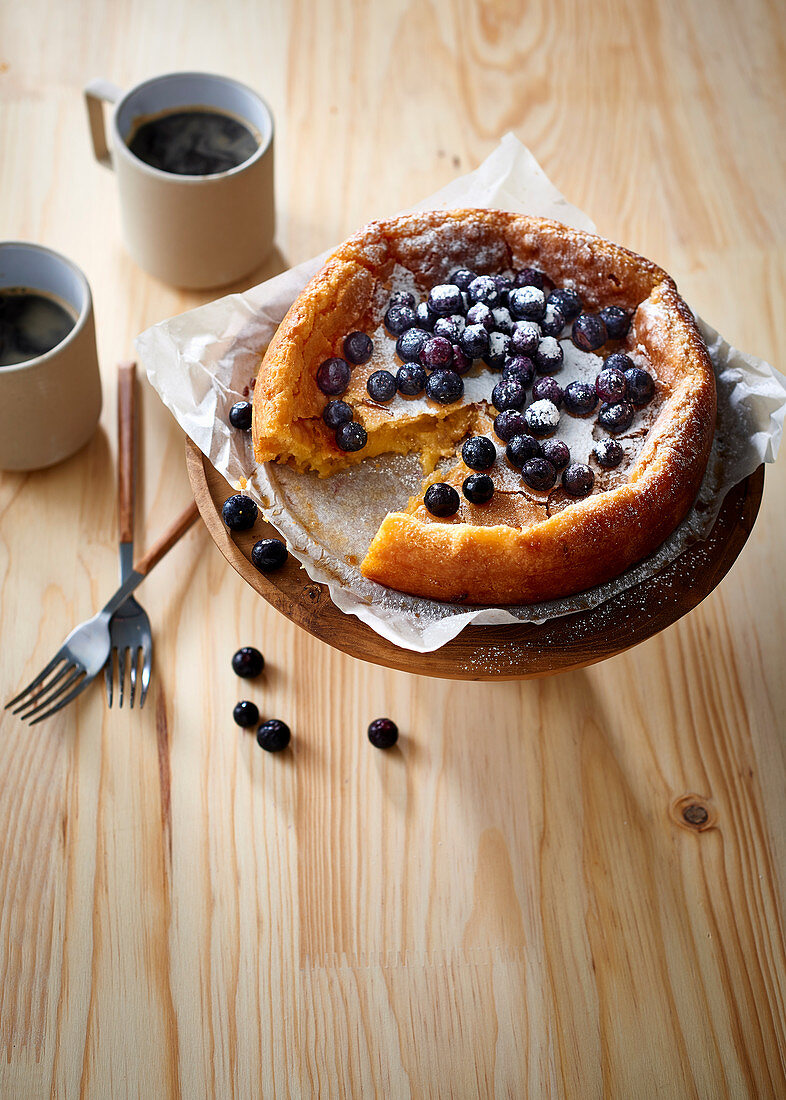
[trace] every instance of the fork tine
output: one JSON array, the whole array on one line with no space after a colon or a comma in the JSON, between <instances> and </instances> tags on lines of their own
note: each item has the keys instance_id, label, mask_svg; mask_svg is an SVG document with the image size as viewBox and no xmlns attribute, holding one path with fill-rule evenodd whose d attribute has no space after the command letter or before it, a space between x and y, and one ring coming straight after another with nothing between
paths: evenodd
<instances>
[{"instance_id":1,"label":"fork tine","mask_svg":"<svg viewBox=\"0 0 786 1100\"><path fill-rule=\"evenodd\" d=\"M49 717L57 711L71 702L91 683L93 678L89 676L85 676L70 693L60 700L56 705L49 710L35 718L30 724L33 725L38 723Z\"/></svg>"},{"instance_id":2,"label":"fork tine","mask_svg":"<svg viewBox=\"0 0 786 1100\"><path fill-rule=\"evenodd\" d=\"M47 695L46 699L36 698L36 707L19 716L24 720L28 719L49 707L55 700L62 696L64 692L74 685L81 677L85 675L85 671L81 666L71 665L68 670L72 673L53 693Z\"/></svg>"},{"instance_id":3,"label":"fork tine","mask_svg":"<svg viewBox=\"0 0 786 1100\"><path fill-rule=\"evenodd\" d=\"M8 709L12 707L32 691L61 661L65 659L61 649L55 656L33 681L29 684L16 696L6 704L4 709Z\"/></svg>"},{"instance_id":4,"label":"fork tine","mask_svg":"<svg viewBox=\"0 0 786 1100\"><path fill-rule=\"evenodd\" d=\"M63 667L38 687L38 689L25 699L14 709L12 713L17 714L24 719L27 716L23 712L27 709L40 703L43 697L68 673L72 663L67 659Z\"/></svg>"},{"instance_id":5,"label":"fork tine","mask_svg":"<svg viewBox=\"0 0 786 1100\"><path fill-rule=\"evenodd\" d=\"M113 685L114 649L111 648L104 667L105 675L105 686L108 706L111 710L113 702Z\"/></svg>"},{"instance_id":6,"label":"fork tine","mask_svg":"<svg viewBox=\"0 0 786 1100\"><path fill-rule=\"evenodd\" d=\"M129 651L130 659L130 691L129 708L133 709L136 691L137 671L139 660L139 649L135 648Z\"/></svg>"},{"instance_id":7,"label":"fork tine","mask_svg":"<svg viewBox=\"0 0 786 1100\"><path fill-rule=\"evenodd\" d=\"M119 705L121 709L123 706L126 669L128 650L127 648L122 651L118 649L117 655L118 663Z\"/></svg>"},{"instance_id":8,"label":"fork tine","mask_svg":"<svg viewBox=\"0 0 786 1100\"><path fill-rule=\"evenodd\" d=\"M143 651L143 663L141 679L141 686L140 709L144 706L150 681L152 658L152 648L149 644Z\"/></svg>"}]
</instances>

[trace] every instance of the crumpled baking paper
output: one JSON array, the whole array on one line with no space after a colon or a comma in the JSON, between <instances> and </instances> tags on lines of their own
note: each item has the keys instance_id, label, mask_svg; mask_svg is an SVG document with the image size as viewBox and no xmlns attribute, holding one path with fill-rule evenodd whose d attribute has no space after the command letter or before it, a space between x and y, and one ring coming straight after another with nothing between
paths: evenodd
<instances>
[{"instance_id":1,"label":"crumpled baking paper","mask_svg":"<svg viewBox=\"0 0 786 1100\"><path fill-rule=\"evenodd\" d=\"M765 462L774 461L781 440L786 409L786 378L765 362L731 347L713 328L699 321L717 375L719 419L710 462L696 504L680 526L653 555L610 582L575 596L525 607L468 608L404 595L362 578L357 566L385 513L400 508L421 487L422 473L416 456L379 456L325 480L272 463L255 465L248 434L228 427L229 406L246 396L264 350L295 297L323 264L327 252L241 294L233 294L153 326L137 338L136 345L150 381L185 432L231 484L245 478L266 519L274 524L313 580L327 584L334 604L347 614L358 616L381 636L404 648L422 652L435 651L470 625L538 622L594 607L663 568L690 545L708 535L727 491ZM486 207L550 218L594 232L594 223L556 191L530 152L510 133L475 171L459 178L410 210Z\"/></svg>"}]
</instances>

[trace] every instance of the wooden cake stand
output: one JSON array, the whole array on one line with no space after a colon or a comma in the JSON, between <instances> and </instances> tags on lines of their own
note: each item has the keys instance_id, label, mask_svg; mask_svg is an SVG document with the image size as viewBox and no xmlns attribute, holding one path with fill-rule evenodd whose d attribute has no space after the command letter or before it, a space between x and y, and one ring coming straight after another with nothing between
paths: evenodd
<instances>
[{"instance_id":1,"label":"wooden cake stand","mask_svg":"<svg viewBox=\"0 0 786 1100\"><path fill-rule=\"evenodd\" d=\"M463 680L510 680L544 676L589 665L620 653L673 624L708 596L731 568L752 530L763 493L764 465L728 493L709 538L690 549L656 575L592 610L553 619L542 625L518 624L467 627L459 636L436 651L424 654L405 650L384 639L358 619L335 608L326 586L313 582L293 556L281 570L264 576L250 562L251 547L260 538L278 536L273 526L259 521L252 531L232 535L221 520L221 504L235 491L189 438L185 440L188 473L200 514L220 551L247 583L288 618L322 641L357 658L412 673Z\"/></svg>"}]
</instances>

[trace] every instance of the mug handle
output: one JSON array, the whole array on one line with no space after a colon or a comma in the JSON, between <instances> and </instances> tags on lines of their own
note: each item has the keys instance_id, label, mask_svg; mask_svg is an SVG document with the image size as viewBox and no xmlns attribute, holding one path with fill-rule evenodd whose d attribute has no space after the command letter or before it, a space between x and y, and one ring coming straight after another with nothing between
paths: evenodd
<instances>
[{"instance_id":1,"label":"mug handle","mask_svg":"<svg viewBox=\"0 0 786 1100\"><path fill-rule=\"evenodd\" d=\"M111 82L99 78L90 81L84 88L84 93L87 109L94 154L99 163L108 168L113 167L106 136L103 107L103 102L115 104L122 95L122 90Z\"/></svg>"}]
</instances>

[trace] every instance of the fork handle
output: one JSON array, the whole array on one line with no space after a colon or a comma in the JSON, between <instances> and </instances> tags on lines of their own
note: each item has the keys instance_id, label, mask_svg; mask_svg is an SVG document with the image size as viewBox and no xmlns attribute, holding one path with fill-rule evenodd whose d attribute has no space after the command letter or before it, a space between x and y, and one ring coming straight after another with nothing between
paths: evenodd
<instances>
[{"instance_id":1,"label":"fork handle","mask_svg":"<svg viewBox=\"0 0 786 1100\"><path fill-rule=\"evenodd\" d=\"M118 369L118 498L119 542L133 542L134 534L134 496L136 421L136 363L132 361L120 362Z\"/></svg>"},{"instance_id":2,"label":"fork handle","mask_svg":"<svg viewBox=\"0 0 786 1100\"><path fill-rule=\"evenodd\" d=\"M199 516L199 512L196 504L193 500L190 505L184 510L171 526L161 537L133 567L134 571L142 576L146 575L192 526Z\"/></svg>"}]
</instances>

